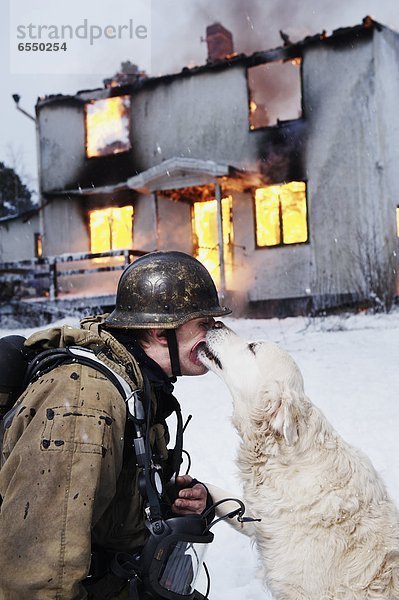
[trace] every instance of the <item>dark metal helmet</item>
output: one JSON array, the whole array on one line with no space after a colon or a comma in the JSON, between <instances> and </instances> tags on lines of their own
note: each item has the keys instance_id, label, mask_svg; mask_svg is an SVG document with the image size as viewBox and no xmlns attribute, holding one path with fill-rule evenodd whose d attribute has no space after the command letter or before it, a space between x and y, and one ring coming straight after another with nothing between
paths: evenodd
<instances>
[{"instance_id":1,"label":"dark metal helmet","mask_svg":"<svg viewBox=\"0 0 399 600\"><path fill-rule=\"evenodd\" d=\"M198 260L187 254L175 251L153 252L139 258L126 268L121 277L118 286L115 310L104 320L107 327L136 329L147 328L159 328L174 329L192 319L207 316L215 317L230 314L230 310L220 306L216 288L208 271Z\"/></svg>"}]
</instances>

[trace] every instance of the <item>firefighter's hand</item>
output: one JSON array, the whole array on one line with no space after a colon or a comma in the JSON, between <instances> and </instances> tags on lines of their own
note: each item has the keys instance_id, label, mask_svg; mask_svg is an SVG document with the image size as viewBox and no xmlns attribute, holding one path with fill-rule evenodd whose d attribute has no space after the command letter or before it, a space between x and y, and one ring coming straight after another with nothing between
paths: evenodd
<instances>
[{"instance_id":1,"label":"firefighter's hand","mask_svg":"<svg viewBox=\"0 0 399 600\"><path fill-rule=\"evenodd\" d=\"M180 515L193 514L193 513L200 514L205 510L207 502L207 490L205 486L199 482L192 485L193 479L188 475L185 475L177 477L176 482L179 489L178 495L172 506L173 512ZM192 487L186 487L191 485Z\"/></svg>"}]
</instances>

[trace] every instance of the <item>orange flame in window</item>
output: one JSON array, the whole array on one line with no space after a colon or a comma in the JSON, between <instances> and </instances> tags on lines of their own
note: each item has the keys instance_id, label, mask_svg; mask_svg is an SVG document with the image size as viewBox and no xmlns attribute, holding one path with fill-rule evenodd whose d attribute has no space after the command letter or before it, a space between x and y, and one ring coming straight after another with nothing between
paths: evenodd
<instances>
[{"instance_id":1,"label":"orange flame in window","mask_svg":"<svg viewBox=\"0 0 399 600\"><path fill-rule=\"evenodd\" d=\"M306 197L306 184L302 182L292 182L282 185L274 185L264 188L257 188L255 195L256 229L257 246L273 246L283 244L290 244L306 242L308 238Z\"/></svg>"},{"instance_id":2,"label":"orange flame in window","mask_svg":"<svg viewBox=\"0 0 399 600\"><path fill-rule=\"evenodd\" d=\"M86 153L88 158L107 155L114 154L126 151L131 148L130 139L130 96L116 96L87 103L85 107L86 117Z\"/></svg>"},{"instance_id":3,"label":"orange flame in window","mask_svg":"<svg viewBox=\"0 0 399 600\"><path fill-rule=\"evenodd\" d=\"M129 250L132 246L132 230L133 206L126 206L124 207L114 207L98 210L94 210L89 212L90 224L91 253L96 253L125 248Z\"/></svg>"},{"instance_id":4,"label":"orange flame in window","mask_svg":"<svg viewBox=\"0 0 399 600\"><path fill-rule=\"evenodd\" d=\"M195 202L193 206L193 222L194 252L195 257L203 263L210 273L216 284L219 284L220 276L219 249L218 233L217 210L217 200L208 200L210 201ZM233 226L231 217L232 203L232 197L228 196L222 199L223 229L223 239L226 276L228 276L232 269Z\"/></svg>"}]
</instances>

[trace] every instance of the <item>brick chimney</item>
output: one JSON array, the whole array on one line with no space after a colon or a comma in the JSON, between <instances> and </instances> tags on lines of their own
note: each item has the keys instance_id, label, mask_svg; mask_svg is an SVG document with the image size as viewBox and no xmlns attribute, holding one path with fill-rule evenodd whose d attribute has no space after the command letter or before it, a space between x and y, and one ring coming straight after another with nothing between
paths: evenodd
<instances>
[{"instance_id":1,"label":"brick chimney","mask_svg":"<svg viewBox=\"0 0 399 600\"><path fill-rule=\"evenodd\" d=\"M228 30L220 23L217 22L207 27L206 32L206 39L208 50L208 55L207 62L223 59L234 52L233 39L232 33Z\"/></svg>"}]
</instances>

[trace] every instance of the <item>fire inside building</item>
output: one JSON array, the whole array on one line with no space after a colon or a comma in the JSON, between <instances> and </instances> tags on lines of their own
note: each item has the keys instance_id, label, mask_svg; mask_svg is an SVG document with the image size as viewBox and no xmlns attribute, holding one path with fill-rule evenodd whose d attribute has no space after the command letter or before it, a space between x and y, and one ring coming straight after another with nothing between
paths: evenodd
<instances>
[{"instance_id":1,"label":"fire inside building","mask_svg":"<svg viewBox=\"0 0 399 600\"><path fill-rule=\"evenodd\" d=\"M115 271L144 252L175 249L193 254L208 267L221 292L239 314L263 316L305 313L348 304L374 302L389 304L396 295L399 205L399 113L396 106L399 95L399 35L367 17L361 25L313 36L292 44L285 35L283 47L257 52L249 56L235 53L232 35L218 22L207 28L208 60L204 66L185 68L180 72L151 79L130 63L124 63L124 72L106 81L103 89L78 92L75 96L55 95L39 99L36 108L40 152L41 206L32 234L38 263L47 261L53 266L51 296L111 293L120 274ZM30 259L9 243L0 260ZM71 261L80 261L79 268L70 269ZM90 277L80 276L92 269Z\"/></svg>"}]
</instances>

